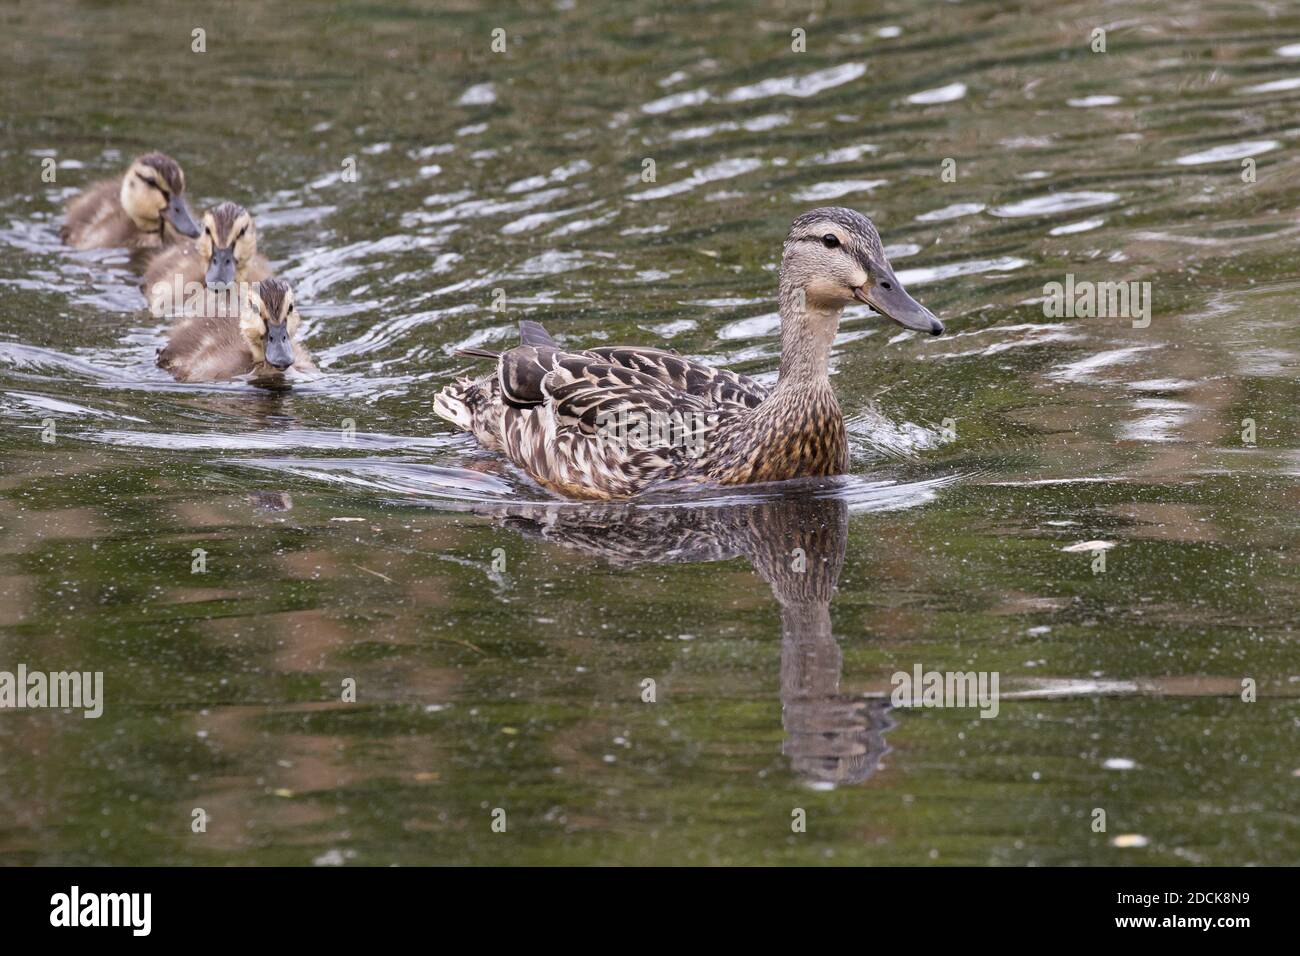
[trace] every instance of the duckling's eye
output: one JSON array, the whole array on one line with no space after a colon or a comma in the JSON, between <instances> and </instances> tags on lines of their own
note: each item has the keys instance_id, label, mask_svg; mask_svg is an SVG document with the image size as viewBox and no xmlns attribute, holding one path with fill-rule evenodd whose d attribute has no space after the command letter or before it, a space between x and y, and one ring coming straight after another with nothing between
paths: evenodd
<instances>
[{"instance_id":1,"label":"duckling's eye","mask_svg":"<svg viewBox=\"0 0 1300 956\"><path fill-rule=\"evenodd\" d=\"M826 248L837 248L840 244L839 238L832 234L827 234L822 237L822 242Z\"/></svg>"},{"instance_id":2,"label":"duckling's eye","mask_svg":"<svg viewBox=\"0 0 1300 956\"><path fill-rule=\"evenodd\" d=\"M235 238L236 243L243 238L247 231L247 226L240 230L239 234Z\"/></svg>"},{"instance_id":3,"label":"duckling's eye","mask_svg":"<svg viewBox=\"0 0 1300 956\"><path fill-rule=\"evenodd\" d=\"M137 172L137 178L148 186L159 191L167 202L170 202L170 194L164 189L161 186L157 180L153 178L144 176Z\"/></svg>"}]
</instances>

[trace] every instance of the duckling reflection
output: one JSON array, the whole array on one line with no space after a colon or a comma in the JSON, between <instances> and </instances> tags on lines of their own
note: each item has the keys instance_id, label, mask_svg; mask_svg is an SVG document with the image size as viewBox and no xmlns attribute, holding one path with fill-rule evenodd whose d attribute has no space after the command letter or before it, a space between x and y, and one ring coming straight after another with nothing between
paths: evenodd
<instances>
[{"instance_id":1,"label":"duckling reflection","mask_svg":"<svg viewBox=\"0 0 1300 956\"><path fill-rule=\"evenodd\" d=\"M835 497L813 497L805 491L800 496L750 500L716 506L652 507L613 504L584 506L510 505L493 512L519 532L595 554L616 565L718 561L744 555L770 587L781 608L782 644L780 684L785 740L783 750L796 774L813 783L840 785L866 781L889 750L883 735L894 726L886 701L862 699L839 692L843 656L832 632L830 605L843 565L847 541L847 503Z\"/></svg>"}]
</instances>

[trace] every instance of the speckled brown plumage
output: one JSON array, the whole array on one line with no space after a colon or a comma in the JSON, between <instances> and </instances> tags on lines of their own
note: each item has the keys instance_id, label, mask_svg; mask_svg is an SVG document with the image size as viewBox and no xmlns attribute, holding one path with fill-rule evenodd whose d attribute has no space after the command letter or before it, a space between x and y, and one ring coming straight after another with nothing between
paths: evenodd
<instances>
[{"instance_id":1,"label":"speckled brown plumage","mask_svg":"<svg viewBox=\"0 0 1300 956\"><path fill-rule=\"evenodd\" d=\"M662 350L613 347L578 351L523 345L497 356L498 372L477 380L463 379L439 395L438 413L474 433L485 447L502 453L540 483L568 497L619 498L638 493L652 483L682 479L731 484L839 474L847 467L847 448L841 412L828 384L770 391L752 379L727 370L714 369ZM633 431L639 421L664 423L669 430L680 421L682 433L679 441L619 440L601 422L617 422L625 414Z\"/></svg>"}]
</instances>

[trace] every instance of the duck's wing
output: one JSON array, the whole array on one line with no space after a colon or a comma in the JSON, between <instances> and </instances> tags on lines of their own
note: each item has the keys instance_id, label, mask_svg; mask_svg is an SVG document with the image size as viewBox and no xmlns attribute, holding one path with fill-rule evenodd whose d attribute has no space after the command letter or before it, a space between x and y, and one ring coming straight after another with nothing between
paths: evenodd
<instances>
[{"instance_id":1,"label":"duck's wing","mask_svg":"<svg viewBox=\"0 0 1300 956\"><path fill-rule=\"evenodd\" d=\"M657 380L678 392L700 398L717 408L734 407L746 409L755 407L768 397L770 390L750 377L690 360L670 351L647 347L611 346L589 349L584 352L609 365L630 370Z\"/></svg>"},{"instance_id":2,"label":"duck's wing","mask_svg":"<svg viewBox=\"0 0 1300 956\"><path fill-rule=\"evenodd\" d=\"M711 432L724 419L741 412L737 407L719 408L702 396L691 395L655 377L581 353L571 353L544 346L520 346L500 355L498 375L503 403L500 432L505 454L539 481L570 496L602 498L633 495L651 481L675 477L679 468L707 448Z\"/></svg>"},{"instance_id":3,"label":"duck's wing","mask_svg":"<svg viewBox=\"0 0 1300 956\"><path fill-rule=\"evenodd\" d=\"M548 358L554 354L580 355L592 360L593 368L602 365L629 370L666 386L674 392L702 399L713 407L753 408L768 397L770 390L753 379L726 369L720 369L684 358L672 351L650 347L622 346L599 347L566 354L540 323L529 320L519 322L521 348L535 348L539 354ZM524 353L529 365L532 356ZM503 386L507 380L503 370ZM486 356L495 354L478 352Z\"/></svg>"}]
</instances>

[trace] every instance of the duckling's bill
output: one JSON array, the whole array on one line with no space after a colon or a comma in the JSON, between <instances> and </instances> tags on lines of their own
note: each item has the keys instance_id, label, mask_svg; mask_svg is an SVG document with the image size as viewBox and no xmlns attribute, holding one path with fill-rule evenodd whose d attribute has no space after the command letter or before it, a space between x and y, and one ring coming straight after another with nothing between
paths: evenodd
<instances>
[{"instance_id":1,"label":"duckling's bill","mask_svg":"<svg viewBox=\"0 0 1300 956\"><path fill-rule=\"evenodd\" d=\"M177 193L172 193L160 215L180 234L190 238L197 238L200 234L200 229L191 214L183 194Z\"/></svg>"},{"instance_id":2,"label":"duckling's bill","mask_svg":"<svg viewBox=\"0 0 1300 956\"><path fill-rule=\"evenodd\" d=\"M229 246L222 248L214 246L210 263L205 275L205 284L210 288L224 287L234 282L236 275L236 263L234 246L233 242Z\"/></svg>"},{"instance_id":3,"label":"duckling's bill","mask_svg":"<svg viewBox=\"0 0 1300 956\"><path fill-rule=\"evenodd\" d=\"M294 364L294 356L290 341L287 322L266 322L266 332L263 339L265 352L265 363L282 372Z\"/></svg>"}]
</instances>

